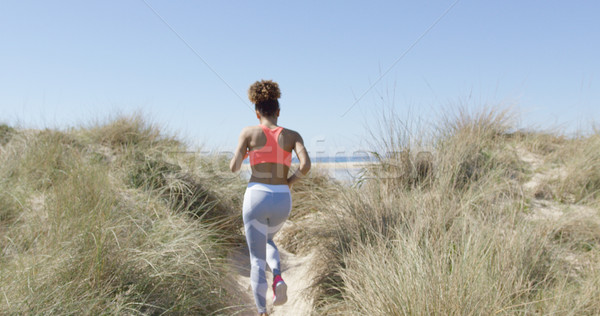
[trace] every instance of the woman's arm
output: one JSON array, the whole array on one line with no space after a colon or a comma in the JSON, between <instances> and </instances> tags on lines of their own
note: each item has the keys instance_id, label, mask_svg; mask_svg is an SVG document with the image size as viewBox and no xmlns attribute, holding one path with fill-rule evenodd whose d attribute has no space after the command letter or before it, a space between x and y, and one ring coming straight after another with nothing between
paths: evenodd
<instances>
[{"instance_id":1,"label":"woman's arm","mask_svg":"<svg viewBox=\"0 0 600 316\"><path fill-rule=\"evenodd\" d=\"M243 161L247 155L248 145L248 129L244 128L241 132L239 138L238 144L234 152L234 155L230 163L230 169L232 172L236 172L240 170Z\"/></svg>"},{"instance_id":2,"label":"woman's arm","mask_svg":"<svg viewBox=\"0 0 600 316\"><path fill-rule=\"evenodd\" d=\"M288 178L288 185L291 187L292 184L296 182L301 178L308 173L311 167L311 162L306 149L304 145L302 137L298 133L297 135L294 147L294 151L295 151L300 163L298 170L295 171L293 175Z\"/></svg>"}]
</instances>

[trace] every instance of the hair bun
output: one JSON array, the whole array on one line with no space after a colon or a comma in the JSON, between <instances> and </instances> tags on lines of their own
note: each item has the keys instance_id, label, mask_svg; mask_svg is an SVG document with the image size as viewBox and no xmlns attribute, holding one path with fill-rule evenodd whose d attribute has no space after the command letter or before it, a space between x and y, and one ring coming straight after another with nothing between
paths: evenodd
<instances>
[{"instance_id":1,"label":"hair bun","mask_svg":"<svg viewBox=\"0 0 600 316\"><path fill-rule=\"evenodd\" d=\"M281 93L279 87L277 83L270 80L263 80L257 81L251 85L248 91L248 95L251 102L255 104L260 103L271 100L276 100L281 97Z\"/></svg>"}]
</instances>

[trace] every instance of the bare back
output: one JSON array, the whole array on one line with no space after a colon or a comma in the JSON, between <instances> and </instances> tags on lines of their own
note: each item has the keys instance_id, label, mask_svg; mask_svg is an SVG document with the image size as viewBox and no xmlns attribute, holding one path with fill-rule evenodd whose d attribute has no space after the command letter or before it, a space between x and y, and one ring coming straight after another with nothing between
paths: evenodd
<instances>
[{"instance_id":1,"label":"bare back","mask_svg":"<svg viewBox=\"0 0 600 316\"><path fill-rule=\"evenodd\" d=\"M265 162L251 166L252 172L250 182L257 182L265 184L286 184L290 186L302 177L307 174L311 166L310 158L306 149L302 138L299 133L292 130L283 128L277 139L277 146L289 153L293 150L296 154L299 161L298 169L288 178L290 168L282 163ZM250 126L243 129L239 136L238 144L234 152L230 165L230 169L233 173L239 171L245 156L251 151L260 149L267 144L267 137L259 124L258 126ZM270 122L263 122L263 126L273 129L277 127L276 123L266 124Z\"/></svg>"},{"instance_id":2,"label":"bare back","mask_svg":"<svg viewBox=\"0 0 600 316\"><path fill-rule=\"evenodd\" d=\"M287 180L289 171L289 167L283 164L275 163L261 163L250 167L253 171L249 182L258 182L266 184L287 184ZM261 127L259 126L250 126L247 131L247 148L250 151L259 149L266 145L267 139ZM280 134L277 140L279 147L288 152L293 152L298 136L297 132L284 128Z\"/></svg>"}]
</instances>

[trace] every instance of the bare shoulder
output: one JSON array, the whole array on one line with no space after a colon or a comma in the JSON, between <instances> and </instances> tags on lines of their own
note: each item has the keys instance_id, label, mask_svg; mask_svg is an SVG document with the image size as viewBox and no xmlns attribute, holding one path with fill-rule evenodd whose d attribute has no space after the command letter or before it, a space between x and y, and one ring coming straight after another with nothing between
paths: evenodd
<instances>
[{"instance_id":1,"label":"bare shoulder","mask_svg":"<svg viewBox=\"0 0 600 316\"><path fill-rule=\"evenodd\" d=\"M301 135L297 132L293 130L285 128L284 130L286 134L287 137L295 142L296 141L301 141L302 139Z\"/></svg>"},{"instance_id":2,"label":"bare shoulder","mask_svg":"<svg viewBox=\"0 0 600 316\"><path fill-rule=\"evenodd\" d=\"M256 132L261 128L257 126L247 126L243 128L240 134L241 136L245 136L247 137L251 136L251 135L256 133Z\"/></svg>"}]
</instances>

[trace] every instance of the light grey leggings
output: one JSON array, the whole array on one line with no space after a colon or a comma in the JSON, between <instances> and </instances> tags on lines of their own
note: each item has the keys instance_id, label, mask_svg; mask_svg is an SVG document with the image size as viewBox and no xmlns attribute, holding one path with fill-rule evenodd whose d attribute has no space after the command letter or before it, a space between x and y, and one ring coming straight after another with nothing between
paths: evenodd
<instances>
[{"instance_id":1,"label":"light grey leggings","mask_svg":"<svg viewBox=\"0 0 600 316\"><path fill-rule=\"evenodd\" d=\"M290 214L291 208L291 194L287 185L272 185L252 182L249 183L244 196L243 207L243 218L247 243L248 245L251 264L251 270L250 277L256 305L259 313L266 313L266 294L268 286L265 274L266 263L268 264L274 275L280 274L280 257L276 246L273 241L273 237L280 229Z\"/></svg>"}]
</instances>

